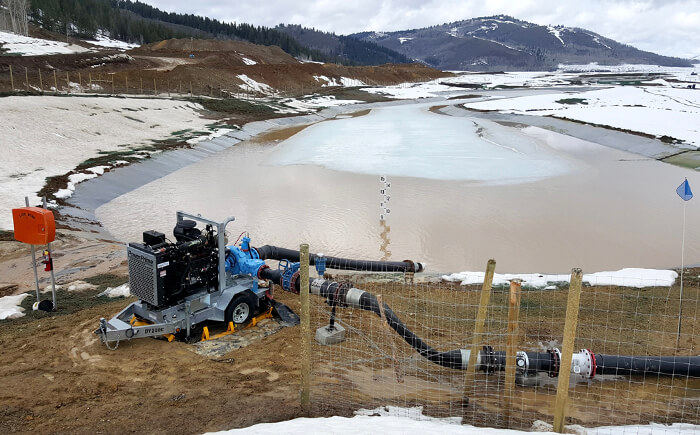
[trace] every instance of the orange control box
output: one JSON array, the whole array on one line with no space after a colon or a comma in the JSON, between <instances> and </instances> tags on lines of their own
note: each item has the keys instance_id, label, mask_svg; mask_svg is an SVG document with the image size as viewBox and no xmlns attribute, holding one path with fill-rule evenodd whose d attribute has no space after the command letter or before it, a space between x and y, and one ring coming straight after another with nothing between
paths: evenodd
<instances>
[{"instance_id":1,"label":"orange control box","mask_svg":"<svg viewBox=\"0 0 700 435\"><path fill-rule=\"evenodd\" d=\"M15 239L21 242L35 245L46 244L55 240L55 222L53 213L49 210L37 207L24 207L11 210L13 214L14 232Z\"/></svg>"}]
</instances>

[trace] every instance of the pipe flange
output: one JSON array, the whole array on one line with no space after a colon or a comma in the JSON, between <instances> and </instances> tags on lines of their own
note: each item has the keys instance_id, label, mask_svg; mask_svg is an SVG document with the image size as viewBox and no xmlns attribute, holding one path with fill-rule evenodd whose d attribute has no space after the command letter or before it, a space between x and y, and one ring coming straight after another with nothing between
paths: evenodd
<instances>
[{"instance_id":1,"label":"pipe flange","mask_svg":"<svg viewBox=\"0 0 700 435\"><path fill-rule=\"evenodd\" d=\"M485 345L482 349L483 359L480 358L482 363L480 369L487 373L491 373L491 372L495 371L498 366L498 360L496 356L495 352L492 346Z\"/></svg>"},{"instance_id":2,"label":"pipe flange","mask_svg":"<svg viewBox=\"0 0 700 435\"><path fill-rule=\"evenodd\" d=\"M558 377L561 363L561 351L557 348L552 349L548 349L547 351L550 355L551 362L550 366L550 370L548 372L548 377Z\"/></svg>"},{"instance_id":3,"label":"pipe flange","mask_svg":"<svg viewBox=\"0 0 700 435\"><path fill-rule=\"evenodd\" d=\"M290 281L290 291L295 294L299 294L299 289L297 289L296 284L298 280L300 275L299 271L297 271L292 274Z\"/></svg>"}]
</instances>

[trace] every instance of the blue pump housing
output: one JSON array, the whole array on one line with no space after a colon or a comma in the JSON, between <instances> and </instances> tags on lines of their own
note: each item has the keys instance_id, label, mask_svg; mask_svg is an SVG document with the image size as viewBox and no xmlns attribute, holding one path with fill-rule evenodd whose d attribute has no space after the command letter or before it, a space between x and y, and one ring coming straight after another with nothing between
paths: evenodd
<instances>
[{"instance_id":1,"label":"blue pump housing","mask_svg":"<svg viewBox=\"0 0 700 435\"><path fill-rule=\"evenodd\" d=\"M259 277L259 272L265 265L265 261L260 259L258 254L254 249L250 249L250 238L246 236L242 240L241 247L233 246L228 246L226 255L225 270L233 275L239 275L244 274ZM254 291L257 292L257 280L253 283L255 287Z\"/></svg>"}]
</instances>

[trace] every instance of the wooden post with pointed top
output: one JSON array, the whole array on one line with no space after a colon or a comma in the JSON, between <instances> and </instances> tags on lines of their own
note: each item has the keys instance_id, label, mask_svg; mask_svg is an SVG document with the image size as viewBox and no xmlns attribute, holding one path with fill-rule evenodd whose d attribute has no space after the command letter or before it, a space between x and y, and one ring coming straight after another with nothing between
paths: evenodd
<instances>
[{"instance_id":1,"label":"wooden post with pointed top","mask_svg":"<svg viewBox=\"0 0 700 435\"><path fill-rule=\"evenodd\" d=\"M467 388L472 386L475 376L478 354L483 343L483 338L487 313L490 300L492 284L495 271L496 262L493 258L488 261L480 296L479 306L476 319L473 336L471 350L466 374L463 392L465 397L467 397Z\"/></svg>"},{"instance_id":2,"label":"wooden post with pointed top","mask_svg":"<svg viewBox=\"0 0 700 435\"><path fill-rule=\"evenodd\" d=\"M561 360L558 379L557 392L555 402L553 431L560 433L564 433L565 429L565 414L568 397L570 374L572 363L573 350L578 318L582 281L582 270L578 268L574 268L571 274L563 339L561 353Z\"/></svg>"},{"instance_id":3,"label":"wooden post with pointed top","mask_svg":"<svg viewBox=\"0 0 700 435\"><path fill-rule=\"evenodd\" d=\"M519 332L519 317L521 293L521 282L515 279L510 282L508 321L508 329L506 350L505 377L505 395L504 406L507 419L509 420L512 411L512 407L515 390L516 360L517 347L518 343L517 339ZM508 420L505 424L509 424Z\"/></svg>"},{"instance_id":4,"label":"wooden post with pointed top","mask_svg":"<svg viewBox=\"0 0 700 435\"><path fill-rule=\"evenodd\" d=\"M11 87L10 92L14 92L14 82L13 78L12 65L9 65L9 71L10 75Z\"/></svg>"},{"instance_id":5,"label":"wooden post with pointed top","mask_svg":"<svg viewBox=\"0 0 700 435\"><path fill-rule=\"evenodd\" d=\"M311 346L309 286L309 244L302 244L300 247L300 274L299 278L300 286L301 314L300 319L301 323L300 327L301 337L301 389L300 393L301 407L303 412L308 415L310 411L310 387L311 365Z\"/></svg>"}]
</instances>

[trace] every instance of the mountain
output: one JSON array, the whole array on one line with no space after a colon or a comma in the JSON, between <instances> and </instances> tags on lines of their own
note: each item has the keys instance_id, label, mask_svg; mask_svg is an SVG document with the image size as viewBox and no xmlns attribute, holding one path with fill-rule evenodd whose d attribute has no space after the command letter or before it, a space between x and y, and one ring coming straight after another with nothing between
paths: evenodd
<instances>
[{"instance_id":1,"label":"mountain","mask_svg":"<svg viewBox=\"0 0 700 435\"><path fill-rule=\"evenodd\" d=\"M365 32L349 35L360 40L375 43L403 54L413 59L443 70L474 70L487 71L510 70L555 70L559 64L586 64L592 62L603 64L649 64L680 67L693 65L689 60L659 55L634 48L584 29L559 26L542 26L502 15L464 20L425 28L392 32Z\"/></svg>"},{"instance_id":2,"label":"mountain","mask_svg":"<svg viewBox=\"0 0 700 435\"><path fill-rule=\"evenodd\" d=\"M399 64L413 62L410 58L398 52L370 41L364 41L348 36L338 35L307 28L297 25L287 25L281 24L273 29L290 36L304 46L312 50L316 50L332 58L351 59L359 65L373 65L391 63Z\"/></svg>"}]
</instances>

